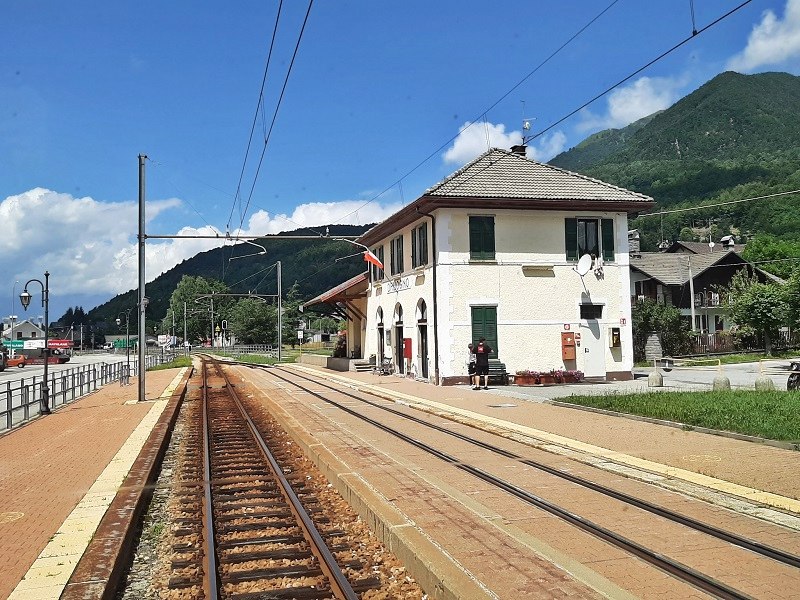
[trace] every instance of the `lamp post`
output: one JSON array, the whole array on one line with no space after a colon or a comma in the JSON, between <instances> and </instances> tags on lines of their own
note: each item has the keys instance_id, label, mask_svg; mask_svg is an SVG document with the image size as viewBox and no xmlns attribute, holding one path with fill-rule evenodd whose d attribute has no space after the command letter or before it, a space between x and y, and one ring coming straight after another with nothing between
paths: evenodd
<instances>
[{"instance_id":1,"label":"lamp post","mask_svg":"<svg viewBox=\"0 0 800 600\"><path fill-rule=\"evenodd\" d=\"M126 340L126 371L124 379L125 379L126 383L130 375L130 362L129 333L129 316L132 308L128 308L125 312ZM119 327L121 324L121 317L123 313L119 313L118 317L116 319L116 323Z\"/></svg>"},{"instance_id":2,"label":"lamp post","mask_svg":"<svg viewBox=\"0 0 800 600\"><path fill-rule=\"evenodd\" d=\"M44 355L44 376L41 388L41 404L40 413L44 415L51 413L49 402L48 371L49 355L49 272L45 271L45 284L38 279L31 279L27 281L24 287L24 291L20 294L20 300L24 309L27 311L29 305L32 297L28 290L28 285L35 282L39 284L42 288L42 305L44 308L44 326L45 330Z\"/></svg>"},{"instance_id":3,"label":"lamp post","mask_svg":"<svg viewBox=\"0 0 800 600\"><path fill-rule=\"evenodd\" d=\"M12 286L12 304L11 313L9 316L10 325L9 338L9 342L13 341L14 327L17 316L13 314L14 312L14 299L16 295L16 285L21 282L17 279ZM11 346L8 347L11 348Z\"/></svg>"}]
</instances>

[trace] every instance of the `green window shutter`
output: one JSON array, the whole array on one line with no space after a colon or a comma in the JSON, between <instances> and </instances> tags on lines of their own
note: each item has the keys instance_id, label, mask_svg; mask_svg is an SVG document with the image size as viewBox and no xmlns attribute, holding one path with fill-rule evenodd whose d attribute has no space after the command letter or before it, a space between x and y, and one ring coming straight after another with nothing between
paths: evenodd
<instances>
[{"instance_id":1,"label":"green window shutter","mask_svg":"<svg viewBox=\"0 0 800 600\"><path fill-rule=\"evenodd\" d=\"M602 248L603 260L606 262L613 262L615 253L614 240L614 234L613 219L601 219L602 243Z\"/></svg>"},{"instance_id":2,"label":"green window shutter","mask_svg":"<svg viewBox=\"0 0 800 600\"><path fill-rule=\"evenodd\" d=\"M403 241L403 237L401 236L397 238L397 242L398 250L397 248L398 256L398 273L402 273L404 270L404 256Z\"/></svg>"},{"instance_id":3,"label":"green window shutter","mask_svg":"<svg viewBox=\"0 0 800 600\"><path fill-rule=\"evenodd\" d=\"M418 266L419 262L417 248L417 229L415 228L411 230L411 251L412 269Z\"/></svg>"},{"instance_id":4,"label":"green window shutter","mask_svg":"<svg viewBox=\"0 0 800 600\"><path fill-rule=\"evenodd\" d=\"M495 248L494 217L472 216L469 219L470 251L470 258L476 260L493 260L495 257Z\"/></svg>"},{"instance_id":5,"label":"green window shutter","mask_svg":"<svg viewBox=\"0 0 800 600\"><path fill-rule=\"evenodd\" d=\"M428 243L427 226L427 222L421 226L419 231L420 255L420 264L425 266L428 262Z\"/></svg>"},{"instance_id":6,"label":"green window shutter","mask_svg":"<svg viewBox=\"0 0 800 600\"><path fill-rule=\"evenodd\" d=\"M495 228L494 217L486 217L484 220L484 259L495 259Z\"/></svg>"},{"instance_id":7,"label":"green window shutter","mask_svg":"<svg viewBox=\"0 0 800 600\"><path fill-rule=\"evenodd\" d=\"M565 221L565 237L566 259L569 260L578 260L577 237L577 218L567 218Z\"/></svg>"}]
</instances>

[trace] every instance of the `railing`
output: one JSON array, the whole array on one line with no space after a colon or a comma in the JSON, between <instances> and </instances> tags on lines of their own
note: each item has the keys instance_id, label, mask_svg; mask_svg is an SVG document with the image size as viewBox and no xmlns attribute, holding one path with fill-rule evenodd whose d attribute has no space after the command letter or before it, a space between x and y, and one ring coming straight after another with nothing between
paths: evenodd
<instances>
[{"instance_id":1,"label":"railing","mask_svg":"<svg viewBox=\"0 0 800 600\"><path fill-rule=\"evenodd\" d=\"M129 365L122 361L110 363L101 363L71 368L49 373L48 381L50 409L69 403L86 395L109 383L123 380L137 373L138 363L132 360ZM24 378L19 380L6 382L4 386L0 386L0 431L9 430L40 414L41 408L41 389L43 377L35 376L28 379ZM170 360L158 354L147 354L145 358L145 368L149 368Z\"/></svg>"},{"instance_id":2,"label":"railing","mask_svg":"<svg viewBox=\"0 0 800 600\"><path fill-rule=\"evenodd\" d=\"M733 335L729 332L712 332L696 334L693 339L693 354L738 352L747 351L764 351L763 335L755 335L746 339ZM800 346L800 333L790 330L782 330L771 338L771 344L774 349L794 348Z\"/></svg>"}]
</instances>

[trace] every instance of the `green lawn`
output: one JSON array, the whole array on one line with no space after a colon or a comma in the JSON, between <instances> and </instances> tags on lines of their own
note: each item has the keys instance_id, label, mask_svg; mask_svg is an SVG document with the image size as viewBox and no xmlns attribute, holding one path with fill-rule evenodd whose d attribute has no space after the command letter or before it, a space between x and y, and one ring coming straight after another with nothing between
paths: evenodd
<instances>
[{"instance_id":1,"label":"green lawn","mask_svg":"<svg viewBox=\"0 0 800 600\"><path fill-rule=\"evenodd\" d=\"M184 356L179 356L169 362L154 366L147 369L149 371L154 371L173 368L189 367L192 366L191 358Z\"/></svg>"},{"instance_id":2,"label":"green lawn","mask_svg":"<svg viewBox=\"0 0 800 600\"><path fill-rule=\"evenodd\" d=\"M563 399L570 403L612 411L678 422L686 425L728 431L782 441L800 442L800 392L735 390L722 392L651 392L642 394L590 396L574 396Z\"/></svg>"}]
</instances>

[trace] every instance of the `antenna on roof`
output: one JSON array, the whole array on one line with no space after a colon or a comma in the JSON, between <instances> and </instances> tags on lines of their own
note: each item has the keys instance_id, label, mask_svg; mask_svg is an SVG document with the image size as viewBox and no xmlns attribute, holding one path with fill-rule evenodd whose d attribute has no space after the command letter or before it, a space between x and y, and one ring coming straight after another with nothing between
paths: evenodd
<instances>
[{"instance_id":1,"label":"antenna on roof","mask_svg":"<svg viewBox=\"0 0 800 600\"><path fill-rule=\"evenodd\" d=\"M525 146L530 139L532 139L532 135L530 133L534 119L530 117L525 117L526 110L525 109L525 101L523 100L521 101L522 105L522 146Z\"/></svg>"}]
</instances>

